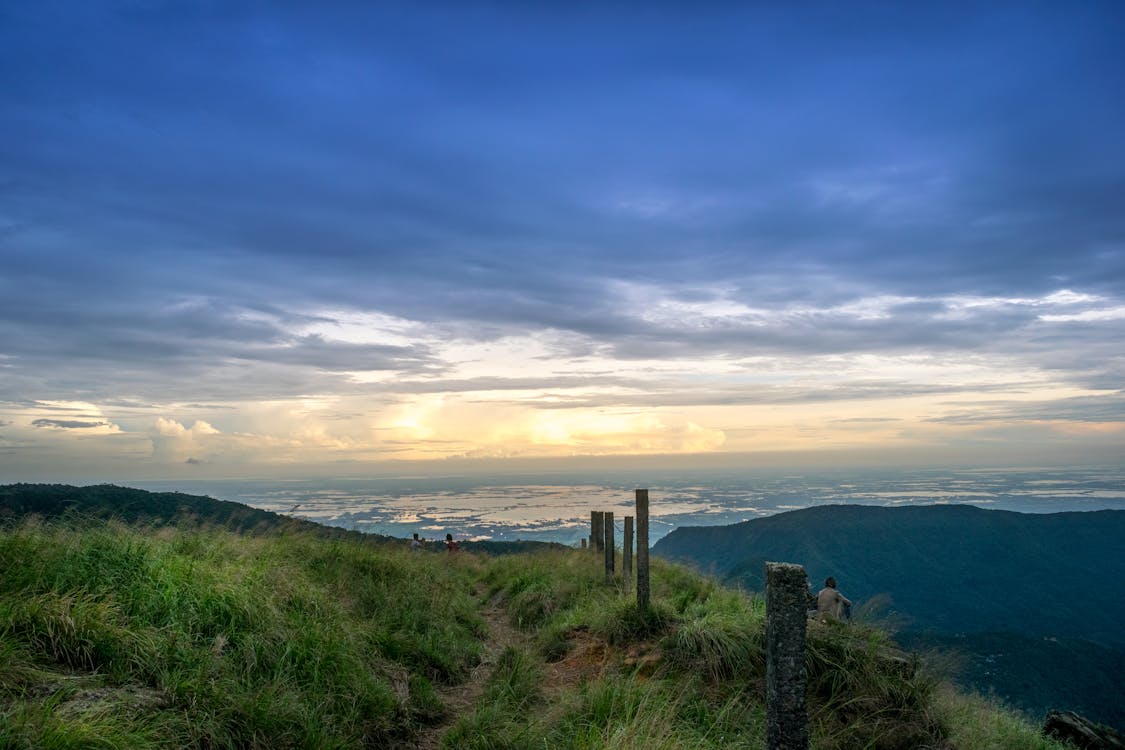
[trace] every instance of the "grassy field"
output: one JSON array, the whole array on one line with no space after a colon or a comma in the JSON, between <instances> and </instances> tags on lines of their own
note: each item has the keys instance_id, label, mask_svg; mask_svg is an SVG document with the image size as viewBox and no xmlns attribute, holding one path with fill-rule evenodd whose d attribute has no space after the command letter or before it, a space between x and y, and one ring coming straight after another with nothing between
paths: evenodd
<instances>
[{"instance_id":1,"label":"grassy field","mask_svg":"<svg viewBox=\"0 0 1125 750\"><path fill-rule=\"evenodd\" d=\"M596 556L569 550L494 557L473 554L411 553L406 548L288 533L247 537L226 531L62 523L26 524L0 531L0 748L331 748L388 747L520 748L763 748L764 614L761 602L676 567L653 561L653 608L640 613L618 586L607 586ZM815 748L1056 748L1014 714L941 685L894 648L878 628L812 623L809 638L810 710Z\"/></svg>"}]
</instances>

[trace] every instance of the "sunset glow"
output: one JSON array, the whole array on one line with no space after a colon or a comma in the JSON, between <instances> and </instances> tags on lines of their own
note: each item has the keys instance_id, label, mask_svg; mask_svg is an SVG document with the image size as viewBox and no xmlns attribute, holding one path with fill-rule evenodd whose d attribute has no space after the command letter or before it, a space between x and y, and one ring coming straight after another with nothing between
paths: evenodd
<instances>
[{"instance_id":1,"label":"sunset glow","mask_svg":"<svg viewBox=\"0 0 1125 750\"><path fill-rule=\"evenodd\" d=\"M171 478L503 470L527 461L646 456L685 466L702 459L740 464L848 460L880 464L1118 462L1125 453L1125 147L1124 15L1117 5L944 7L847 12L831 3L781 13L766 3L706 10L561 7L535 13L489 6L473 10L398 3L362 7L151 6L8 3L0 24L0 70L6 83L0 134L0 471L5 480Z\"/></svg>"}]
</instances>

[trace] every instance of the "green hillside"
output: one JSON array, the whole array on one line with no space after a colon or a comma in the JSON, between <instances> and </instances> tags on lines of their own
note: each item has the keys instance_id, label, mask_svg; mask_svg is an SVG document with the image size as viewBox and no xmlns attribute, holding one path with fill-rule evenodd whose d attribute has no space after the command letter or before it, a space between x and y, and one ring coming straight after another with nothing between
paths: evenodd
<instances>
[{"instance_id":1,"label":"green hillside","mask_svg":"<svg viewBox=\"0 0 1125 750\"><path fill-rule=\"evenodd\" d=\"M158 748L203 747L282 748L436 747L461 748L761 748L764 742L762 603L665 562L653 565L653 609L640 614L618 584L607 587L597 556L573 550L493 556L477 553L411 553L402 545L372 545L346 535L333 539L289 527L247 535L212 527L138 527L68 518L54 522L26 521L0 530L0 748ZM1016 716L942 686L923 671L904 669L883 632L862 626L810 627L810 708L815 748L1055 748Z\"/></svg>"},{"instance_id":2,"label":"green hillside","mask_svg":"<svg viewBox=\"0 0 1125 750\"><path fill-rule=\"evenodd\" d=\"M984 694L1002 696L1007 703L1033 717L1043 717L1051 709L1065 709L1114 727L1125 727L1125 691L1121 677L1125 672L1125 649L1107 647L1082 639L1047 636L1027 636L1011 633L966 633L951 635L927 631L908 630L896 633L896 639L910 649L923 653L933 652L957 684Z\"/></svg>"},{"instance_id":3,"label":"green hillside","mask_svg":"<svg viewBox=\"0 0 1125 750\"><path fill-rule=\"evenodd\" d=\"M145 523L161 525L184 523L217 525L239 532L261 532L282 529L301 530L326 536L363 538L358 532L349 532L255 508L239 503L175 492L154 492L113 485L95 485L83 487L55 484L13 484L0 486L0 520L16 520L32 514L48 519L66 515L85 518L113 519L131 523ZM386 537L367 536L372 542Z\"/></svg>"},{"instance_id":4,"label":"green hillside","mask_svg":"<svg viewBox=\"0 0 1125 750\"><path fill-rule=\"evenodd\" d=\"M805 565L816 587L829 575L836 577L844 594L862 604L868 614L895 625L918 647L957 651L958 680L982 692L996 694L1038 717L1053 708L1079 711L1099 721L1125 728L1125 684L1119 679L1125 658L1125 599L1116 595L1125 576L1125 557L1120 550L1125 534L1125 511L1024 514L954 505L887 508L864 506L827 506L799 510L722 527L678 528L655 545L654 553L712 572L722 580L753 590L761 589L764 560L788 560Z\"/></svg>"},{"instance_id":5,"label":"green hillside","mask_svg":"<svg viewBox=\"0 0 1125 750\"><path fill-rule=\"evenodd\" d=\"M1125 532L1125 511L1025 514L954 505L887 508L864 506L826 506L793 511L723 527L680 527L656 543L653 552L671 559L684 561L755 590L761 588L762 563L769 558L803 563L815 583L832 574L846 595L863 600L887 594L896 613L916 624L942 632L991 631L1084 638L1102 643L1125 645L1125 599L1114 595L1125 578L1125 555L1120 554Z\"/></svg>"},{"instance_id":6,"label":"green hillside","mask_svg":"<svg viewBox=\"0 0 1125 750\"><path fill-rule=\"evenodd\" d=\"M17 521L28 516L50 519L64 518L78 520L100 519L120 521L132 524L193 526L219 526L233 531L256 534L284 531L301 532L328 539L349 539L366 544L403 544L399 538L338 528L251 507L241 503L176 492L155 492L113 485L94 485L81 487L57 484L13 484L0 486L0 523ZM499 542L483 540L460 542L465 549L493 554L506 554L560 548L558 544L535 541Z\"/></svg>"}]
</instances>

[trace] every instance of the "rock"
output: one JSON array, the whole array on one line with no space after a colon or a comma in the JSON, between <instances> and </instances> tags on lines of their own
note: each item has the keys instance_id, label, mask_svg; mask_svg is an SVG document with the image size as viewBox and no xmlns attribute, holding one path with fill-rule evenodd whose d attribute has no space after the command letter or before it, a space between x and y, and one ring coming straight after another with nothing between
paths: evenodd
<instances>
[{"instance_id":1,"label":"rock","mask_svg":"<svg viewBox=\"0 0 1125 750\"><path fill-rule=\"evenodd\" d=\"M1125 736L1110 727L1093 722L1072 712L1050 711L1045 720L1043 730L1045 735L1068 742L1082 750L1125 750Z\"/></svg>"}]
</instances>

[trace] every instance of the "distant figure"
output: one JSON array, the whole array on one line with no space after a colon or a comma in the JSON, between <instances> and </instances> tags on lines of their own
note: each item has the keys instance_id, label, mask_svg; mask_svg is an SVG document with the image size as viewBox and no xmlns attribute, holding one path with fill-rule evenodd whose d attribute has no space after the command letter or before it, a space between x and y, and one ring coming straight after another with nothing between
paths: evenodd
<instances>
[{"instance_id":1,"label":"distant figure","mask_svg":"<svg viewBox=\"0 0 1125 750\"><path fill-rule=\"evenodd\" d=\"M455 552L459 551L459 544L453 539L452 534L448 533L446 535L446 549L450 552Z\"/></svg>"},{"instance_id":2,"label":"distant figure","mask_svg":"<svg viewBox=\"0 0 1125 750\"><path fill-rule=\"evenodd\" d=\"M817 611L821 620L831 619L840 620L846 615L850 618L850 610L852 602L839 593L836 588L836 580L830 576L825 580L825 587L817 594Z\"/></svg>"},{"instance_id":3,"label":"distant figure","mask_svg":"<svg viewBox=\"0 0 1125 750\"><path fill-rule=\"evenodd\" d=\"M423 547L423 541L419 539L418 533L414 533L412 540L410 544L410 550L413 552L418 552L422 551Z\"/></svg>"}]
</instances>

